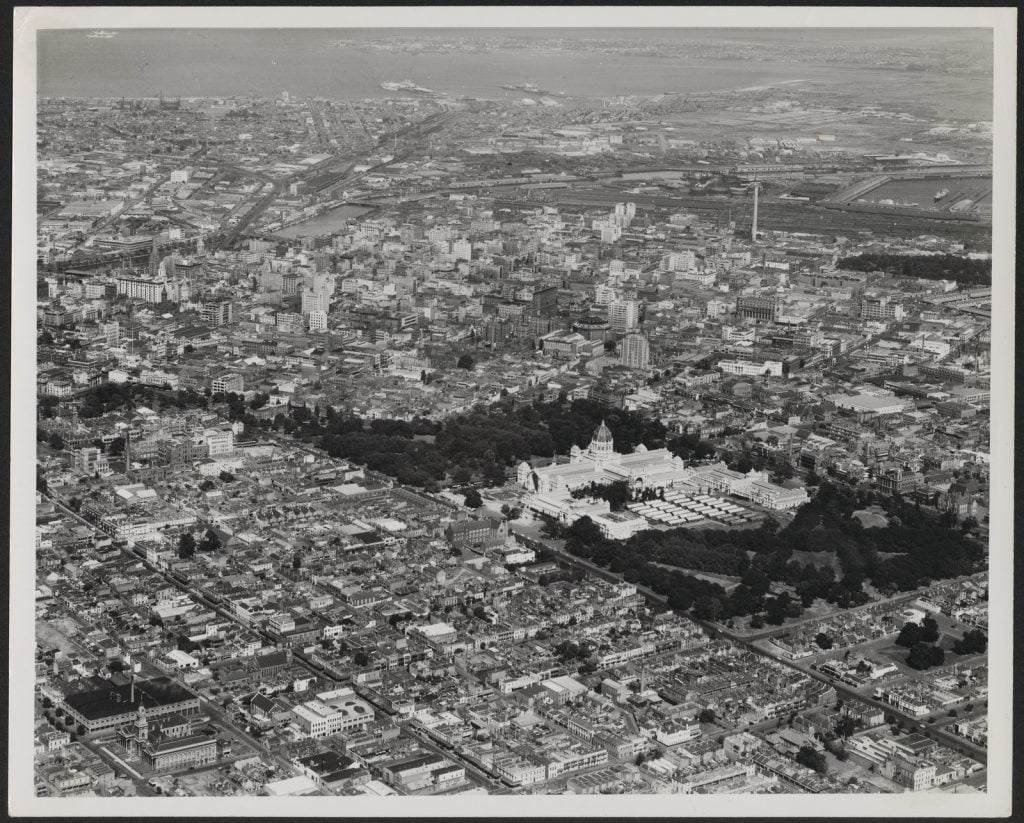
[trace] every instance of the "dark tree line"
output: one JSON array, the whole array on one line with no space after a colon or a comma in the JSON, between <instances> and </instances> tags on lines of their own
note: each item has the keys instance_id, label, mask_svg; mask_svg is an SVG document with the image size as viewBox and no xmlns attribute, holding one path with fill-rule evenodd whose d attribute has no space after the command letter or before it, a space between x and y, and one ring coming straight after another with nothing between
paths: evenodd
<instances>
[{"instance_id":1,"label":"dark tree line","mask_svg":"<svg viewBox=\"0 0 1024 823\"><path fill-rule=\"evenodd\" d=\"M647 420L635 412L606 409L594 402L583 400L526 403L517 405L509 398L486 408L482 408L438 422L417 419L410 422L395 420L376 420L368 422L327 407L322 415L298 408L273 420L272 427L326 450L333 457L350 459L412 486L431 488L448 478L459 484L477 479L494 486L505 482L507 468L534 457L545 458L568 453L573 446L586 447L603 419L613 434L616 450L628 453L641 443L650 448L666 447L682 455L713 453L713 448L689 436L671 436L660 422Z\"/></svg>"},{"instance_id":2,"label":"dark tree line","mask_svg":"<svg viewBox=\"0 0 1024 823\"><path fill-rule=\"evenodd\" d=\"M802 746L795 756L796 762L821 774L827 773L827 761L823 754L810 746Z\"/></svg>"},{"instance_id":3,"label":"dark tree line","mask_svg":"<svg viewBox=\"0 0 1024 823\"><path fill-rule=\"evenodd\" d=\"M959 655L965 655L985 652L987 647L987 637L983 631L975 629L966 632L961 640L957 640L953 646L953 651Z\"/></svg>"},{"instance_id":4,"label":"dark tree line","mask_svg":"<svg viewBox=\"0 0 1024 823\"><path fill-rule=\"evenodd\" d=\"M676 529L667 531L647 530L634 535L628 542L630 546L652 560L674 566L736 576L740 575L751 565L745 549L721 538L729 533L719 530L696 530Z\"/></svg>"},{"instance_id":5,"label":"dark tree line","mask_svg":"<svg viewBox=\"0 0 1024 823\"><path fill-rule=\"evenodd\" d=\"M920 624L912 622L905 623L894 643L909 649L920 643L933 643L938 641L940 635L936 621L930 617L925 617Z\"/></svg>"},{"instance_id":6,"label":"dark tree line","mask_svg":"<svg viewBox=\"0 0 1024 823\"><path fill-rule=\"evenodd\" d=\"M954 280L963 286L991 286L991 259L975 259L953 255L905 255L870 253L840 259L837 264L839 268L863 272L882 271L895 276L939 280Z\"/></svg>"},{"instance_id":7,"label":"dark tree line","mask_svg":"<svg viewBox=\"0 0 1024 823\"><path fill-rule=\"evenodd\" d=\"M605 538L596 524L588 517L583 517L564 530L567 550L574 555L582 557L623 576L626 581L646 586L666 597L671 608L683 611L690 609L697 600L705 598L725 599L725 591L720 585L703 580L674 569L667 569L652 562L635 546Z\"/></svg>"},{"instance_id":8,"label":"dark tree line","mask_svg":"<svg viewBox=\"0 0 1024 823\"><path fill-rule=\"evenodd\" d=\"M983 546L964 532L947 527L939 518L896 496L883 501L889 515L889 524L883 527L866 529L852 513L865 505L863 493L822 481L815 497L799 509L790 525L779 534L797 550L835 553L851 590L859 590L863 581L869 579L879 589L887 591L908 591L935 579L945 579L975 572L984 558Z\"/></svg>"},{"instance_id":9,"label":"dark tree line","mask_svg":"<svg viewBox=\"0 0 1024 823\"><path fill-rule=\"evenodd\" d=\"M189 559L194 556L197 550L201 552L211 552L221 548L222 542L216 533L212 529L208 529L201 540L198 544L191 533L185 532L180 536L178 544L178 554L181 559Z\"/></svg>"},{"instance_id":10,"label":"dark tree line","mask_svg":"<svg viewBox=\"0 0 1024 823\"><path fill-rule=\"evenodd\" d=\"M926 670L933 667L943 665L945 661L945 651L939 646L923 642L919 642L912 646L906 660L907 665L916 670Z\"/></svg>"},{"instance_id":11,"label":"dark tree line","mask_svg":"<svg viewBox=\"0 0 1024 823\"><path fill-rule=\"evenodd\" d=\"M617 451L628 453L641 443L648 448L667 448L686 459L713 457L714 447L691 434L671 435L659 421L646 420L640 413L606 408L595 402L581 399L518 404L507 398L487 408L480 408L444 421L365 420L329 408L312 410L299 406L284 409L274 420L259 420L251 413L267 403L267 395L258 394L248 403L237 393L206 395L190 389L175 391L131 383L102 385L89 390L82 398L81 416L92 417L142 404L204 409L226 403L228 419L245 423L248 428L273 428L329 452L330 456L353 460L408 485L431 488L449 478L460 484L476 479L492 486L504 483L508 468L521 461L569 453L573 446L586 447L603 420L612 433ZM621 489L607 491L614 503L622 496ZM54 413L48 405L43 414Z\"/></svg>"}]
</instances>

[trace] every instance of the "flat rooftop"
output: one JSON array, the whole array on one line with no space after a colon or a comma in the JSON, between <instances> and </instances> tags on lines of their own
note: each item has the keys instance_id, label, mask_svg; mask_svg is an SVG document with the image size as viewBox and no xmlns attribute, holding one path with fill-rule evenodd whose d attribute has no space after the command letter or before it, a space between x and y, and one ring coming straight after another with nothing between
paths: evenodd
<instances>
[{"instance_id":1,"label":"flat rooftop","mask_svg":"<svg viewBox=\"0 0 1024 823\"><path fill-rule=\"evenodd\" d=\"M99 688L67 696L63 702L89 720L119 715L135 711L142 705L149 709L172 705L197 698L190 692L168 677L159 677L148 680L135 682L133 701L131 684L117 685L110 681Z\"/></svg>"}]
</instances>

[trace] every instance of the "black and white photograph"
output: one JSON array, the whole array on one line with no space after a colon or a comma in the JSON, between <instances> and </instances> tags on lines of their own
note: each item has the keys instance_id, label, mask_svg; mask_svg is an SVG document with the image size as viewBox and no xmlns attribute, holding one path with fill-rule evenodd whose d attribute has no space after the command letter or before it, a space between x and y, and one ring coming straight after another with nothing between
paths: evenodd
<instances>
[{"instance_id":1,"label":"black and white photograph","mask_svg":"<svg viewBox=\"0 0 1024 823\"><path fill-rule=\"evenodd\" d=\"M1011 813L1016 9L613 7L38 7L15 11L11 424L9 812L26 816L829 816L1003 816Z\"/></svg>"}]
</instances>

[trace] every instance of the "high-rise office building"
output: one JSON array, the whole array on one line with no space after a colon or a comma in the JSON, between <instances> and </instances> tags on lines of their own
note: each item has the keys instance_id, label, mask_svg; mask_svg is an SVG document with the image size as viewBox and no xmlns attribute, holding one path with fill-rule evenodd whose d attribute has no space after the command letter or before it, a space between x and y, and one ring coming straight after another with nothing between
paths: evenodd
<instances>
[{"instance_id":1,"label":"high-rise office building","mask_svg":"<svg viewBox=\"0 0 1024 823\"><path fill-rule=\"evenodd\" d=\"M104 334L106 345L112 347L117 345L120 340L120 326L119 322L115 320L104 324L102 330Z\"/></svg>"},{"instance_id":2,"label":"high-rise office building","mask_svg":"<svg viewBox=\"0 0 1024 823\"><path fill-rule=\"evenodd\" d=\"M636 301L628 300L620 300L609 303L608 317L612 330L618 333L625 333L636 327L638 322L638 305Z\"/></svg>"},{"instance_id":3,"label":"high-rise office building","mask_svg":"<svg viewBox=\"0 0 1024 823\"><path fill-rule=\"evenodd\" d=\"M213 302L204 303L200 311L201 318L204 323L213 326L222 326L232 322L234 316L233 305L230 301L215 301Z\"/></svg>"},{"instance_id":4,"label":"high-rise office building","mask_svg":"<svg viewBox=\"0 0 1024 823\"><path fill-rule=\"evenodd\" d=\"M626 335L621 341L619 345L621 364L627 367L638 369L647 369L650 361L650 349L648 339L642 334L636 333Z\"/></svg>"},{"instance_id":5,"label":"high-rise office building","mask_svg":"<svg viewBox=\"0 0 1024 823\"><path fill-rule=\"evenodd\" d=\"M632 202L627 203L617 203L609 220L616 226L620 227L628 227L632 222L636 214L636 204Z\"/></svg>"},{"instance_id":6,"label":"high-rise office building","mask_svg":"<svg viewBox=\"0 0 1024 823\"><path fill-rule=\"evenodd\" d=\"M308 313L308 324L310 332L325 332L328 328L328 316L325 311L313 310Z\"/></svg>"},{"instance_id":7,"label":"high-rise office building","mask_svg":"<svg viewBox=\"0 0 1024 823\"><path fill-rule=\"evenodd\" d=\"M330 302L331 296L329 292L325 290L311 290L302 292L301 303L301 310L302 314L307 315L315 311L324 313L326 315L330 309Z\"/></svg>"},{"instance_id":8,"label":"high-rise office building","mask_svg":"<svg viewBox=\"0 0 1024 823\"><path fill-rule=\"evenodd\" d=\"M665 268L671 271L689 271L697 269L697 259L695 253L691 250L686 249L681 251L669 253L665 260Z\"/></svg>"},{"instance_id":9,"label":"high-rise office building","mask_svg":"<svg viewBox=\"0 0 1024 823\"><path fill-rule=\"evenodd\" d=\"M153 239L149 262L149 273L151 278L156 278L160 263L158 238L154 237Z\"/></svg>"}]
</instances>

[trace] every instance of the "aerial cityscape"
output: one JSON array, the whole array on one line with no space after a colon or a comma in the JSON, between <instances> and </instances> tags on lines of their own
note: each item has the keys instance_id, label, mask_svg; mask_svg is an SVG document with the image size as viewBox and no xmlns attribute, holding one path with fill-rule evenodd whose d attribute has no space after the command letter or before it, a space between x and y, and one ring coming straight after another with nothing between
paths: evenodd
<instances>
[{"instance_id":1,"label":"aerial cityscape","mask_svg":"<svg viewBox=\"0 0 1024 823\"><path fill-rule=\"evenodd\" d=\"M991 30L628 29L396 30L121 29L111 27L40 32L36 121L36 364L34 778L35 797L207 798L581 795L983 794L988 790L990 422L993 260L993 52Z\"/></svg>"}]
</instances>

